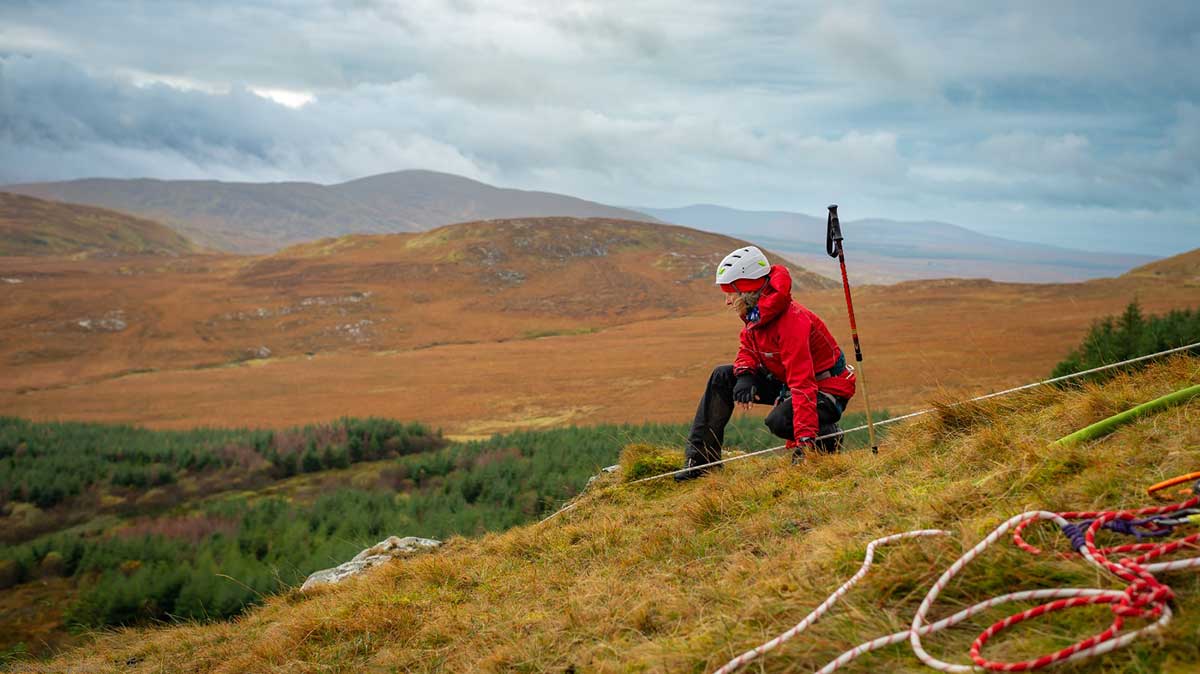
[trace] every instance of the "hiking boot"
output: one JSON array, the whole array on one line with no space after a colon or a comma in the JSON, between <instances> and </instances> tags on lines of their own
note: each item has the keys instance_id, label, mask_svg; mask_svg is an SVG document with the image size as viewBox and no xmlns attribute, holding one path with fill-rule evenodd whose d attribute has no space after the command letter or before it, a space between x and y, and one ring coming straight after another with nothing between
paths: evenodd
<instances>
[{"instance_id":1,"label":"hiking boot","mask_svg":"<svg viewBox=\"0 0 1200 674\"><path fill-rule=\"evenodd\" d=\"M835 436L821 439L816 441L816 447L817 451L825 454L832 454L839 453L843 448L843 440L842 429L838 423L832 423L834 424L822 425L819 430L821 436L836 434Z\"/></svg>"},{"instance_id":2,"label":"hiking boot","mask_svg":"<svg viewBox=\"0 0 1200 674\"><path fill-rule=\"evenodd\" d=\"M673 475L676 482L683 482L693 480L702 477L711 470L721 468L721 463L714 466L700 459L688 456L686 460L684 468L688 470Z\"/></svg>"}]
</instances>

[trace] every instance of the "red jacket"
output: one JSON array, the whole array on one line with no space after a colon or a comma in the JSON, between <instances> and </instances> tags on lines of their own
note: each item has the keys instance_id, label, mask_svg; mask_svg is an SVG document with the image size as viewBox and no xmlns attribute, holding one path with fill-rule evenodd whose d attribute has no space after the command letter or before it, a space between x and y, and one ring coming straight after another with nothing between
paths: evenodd
<instances>
[{"instance_id":1,"label":"red jacket","mask_svg":"<svg viewBox=\"0 0 1200 674\"><path fill-rule=\"evenodd\" d=\"M734 375L765 370L789 387L793 403L793 426L795 438L818 436L818 418L816 408L817 390L848 399L854 395L856 389L854 372L849 368L842 373L816 382L815 374L832 368L842 352L821 318L791 298L792 279L786 267L776 265L771 268L770 276L757 305L759 315L756 321L747 321L740 335L740 346L734 364Z\"/></svg>"}]
</instances>

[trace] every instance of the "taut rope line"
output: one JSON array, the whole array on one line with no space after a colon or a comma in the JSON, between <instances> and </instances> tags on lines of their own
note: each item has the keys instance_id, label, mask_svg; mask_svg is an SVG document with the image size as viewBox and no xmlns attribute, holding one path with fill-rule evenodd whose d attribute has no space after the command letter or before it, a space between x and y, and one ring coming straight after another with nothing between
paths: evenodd
<instances>
[{"instance_id":1,"label":"taut rope line","mask_svg":"<svg viewBox=\"0 0 1200 674\"><path fill-rule=\"evenodd\" d=\"M1170 349L1153 354L1136 357L1132 359L1111 363L1079 372L1075 372L1057 377L1036 381L1032 384L1026 384L979 396L954 403L950 403L948 407L954 408L963 405L1000 397L1021 391L1026 391L1038 387L1087 376L1087 375L1129 365L1138 362L1154 359L1158 357L1178 353L1192 349L1200 348L1200 342ZM747 458L760 456L786 449L787 444L773 447L728 458L723 458L712 463L704 464L710 467L740 461ZM684 468L653 475L629 482L620 483L619 487L627 487L678 475L692 469ZM875 422L875 426L887 426L891 423L896 423L935 412L936 408L929 408ZM546 522L569 510L575 510L583 494L579 494L577 498L540 520L539 524ZM846 429L838 433L829 433L817 436L817 441L859 431L864 431L869 425L864 425Z\"/></svg>"},{"instance_id":2,"label":"taut rope line","mask_svg":"<svg viewBox=\"0 0 1200 674\"><path fill-rule=\"evenodd\" d=\"M1189 345L1183 346L1082 371L979 396L950 404L949 407L955 407L1006 395L1050 384L1061 382L1147 360L1200 347L1200 341ZM704 465L711 466L728 463L785 449L785 444L721 460ZM937 408L929 408L876 422L876 426L888 425L935 412ZM625 484L632 485L668 477L685 472L690 469L681 469L674 471L645 477ZM819 436L817 440L825 439L867 429L868 425L864 424L841 432Z\"/></svg>"},{"instance_id":3,"label":"taut rope line","mask_svg":"<svg viewBox=\"0 0 1200 674\"><path fill-rule=\"evenodd\" d=\"M1046 385L1074 379L1096 373L1200 347L1200 342L1195 343L1081 371L1003 390L952 403L949 407L954 407L990 399ZM786 444L777 446L716 461L705 465L711 467L779 451L786 448ZM876 422L874 426L885 426L935 412L936 408L929 408ZM684 468L638 479L618 486L630 486L670 477L692 469ZM817 436L816 441L867 429L869 425L865 424L836 433ZM549 520L576 507L580 501L576 499L540 521L539 524Z\"/></svg>"}]
</instances>

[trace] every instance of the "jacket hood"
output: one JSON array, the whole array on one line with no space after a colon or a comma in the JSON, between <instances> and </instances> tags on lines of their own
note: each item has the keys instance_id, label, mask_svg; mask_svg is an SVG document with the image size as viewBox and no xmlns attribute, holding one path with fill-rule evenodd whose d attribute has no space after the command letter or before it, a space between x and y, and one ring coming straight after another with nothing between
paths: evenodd
<instances>
[{"instance_id":1,"label":"jacket hood","mask_svg":"<svg viewBox=\"0 0 1200 674\"><path fill-rule=\"evenodd\" d=\"M768 283L764 288L757 305L759 317L755 324L765 324L771 322L785 311L790 306L792 299L791 293L792 281L790 274L787 268L781 265L774 265L770 268Z\"/></svg>"}]
</instances>

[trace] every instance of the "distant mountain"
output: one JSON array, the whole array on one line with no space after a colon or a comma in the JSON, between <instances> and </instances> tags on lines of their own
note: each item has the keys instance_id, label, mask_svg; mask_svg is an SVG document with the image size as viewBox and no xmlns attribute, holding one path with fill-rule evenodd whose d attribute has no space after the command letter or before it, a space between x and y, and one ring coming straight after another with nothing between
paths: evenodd
<instances>
[{"instance_id":1,"label":"distant mountain","mask_svg":"<svg viewBox=\"0 0 1200 674\"><path fill-rule=\"evenodd\" d=\"M855 262L853 273L864 281L885 282L944 277L990 278L997 281L1064 282L1116 276L1155 259L1149 256L1090 252L1018 241L985 235L954 224L930 221L910 222L876 219L842 221L848 256ZM834 276L838 272L825 255L826 219L785 211L747 211L712 205L695 205L681 208L637 208L637 210L664 221L743 238L769 245L810 269Z\"/></svg>"},{"instance_id":2,"label":"distant mountain","mask_svg":"<svg viewBox=\"0 0 1200 674\"><path fill-rule=\"evenodd\" d=\"M378 175L329 186L302 182L270 183L233 183L214 181L186 181L93 179L3 186L0 190L73 203L105 207L161 221L201 243L226 251L246 253L270 252L286 246L321 238L358 233L388 233L422 231L457 222L487 219L557 216L652 220L649 216L560 194L499 188L459 176L422 170L409 170Z\"/></svg>"},{"instance_id":3,"label":"distant mountain","mask_svg":"<svg viewBox=\"0 0 1200 674\"><path fill-rule=\"evenodd\" d=\"M177 255L197 252L197 247L181 235L160 223L105 209L45 200L22 195L0 192L0 256L72 255L81 253L106 255L155 254Z\"/></svg>"},{"instance_id":4,"label":"distant mountain","mask_svg":"<svg viewBox=\"0 0 1200 674\"><path fill-rule=\"evenodd\" d=\"M823 243L826 223L825 218L819 218L799 213L783 211L748 211L710 204L697 204L678 208L630 207L636 210L664 221L690 226L734 236L750 235L768 237L781 240L816 240L814 233L819 233L819 238Z\"/></svg>"}]
</instances>

